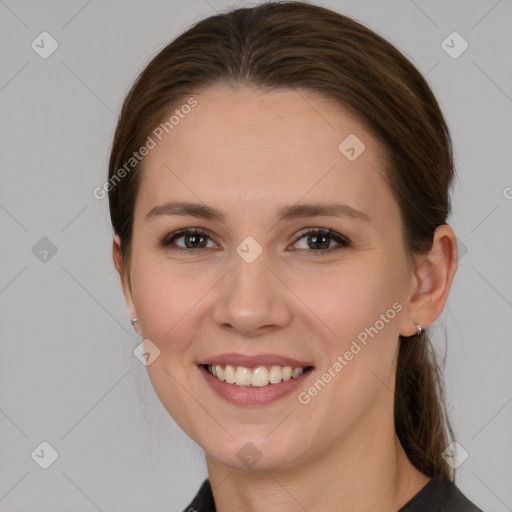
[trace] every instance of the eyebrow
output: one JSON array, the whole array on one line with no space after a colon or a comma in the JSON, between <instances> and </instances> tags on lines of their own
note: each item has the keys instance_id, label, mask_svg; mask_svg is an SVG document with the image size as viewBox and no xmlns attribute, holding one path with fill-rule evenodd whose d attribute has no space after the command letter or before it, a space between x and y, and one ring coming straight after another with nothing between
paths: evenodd
<instances>
[{"instance_id":1,"label":"eyebrow","mask_svg":"<svg viewBox=\"0 0 512 512\"><path fill-rule=\"evenodd\" d=\"M324 204L299 204L282 207L277 214L277 222L290 220L298 218L321 216L327 216L348 217L353 219L367 222L371 222L370 216L362 211L343 203L328 203ZM163 215L170 216L174 215L183 216L189 216L209 220L217 220L224 223L226 219L226 215L220 210L204 204L182 201L171 201L164 204L153 207L145 216L146 222L155 217Z\"/></svg>"}]
</instances>

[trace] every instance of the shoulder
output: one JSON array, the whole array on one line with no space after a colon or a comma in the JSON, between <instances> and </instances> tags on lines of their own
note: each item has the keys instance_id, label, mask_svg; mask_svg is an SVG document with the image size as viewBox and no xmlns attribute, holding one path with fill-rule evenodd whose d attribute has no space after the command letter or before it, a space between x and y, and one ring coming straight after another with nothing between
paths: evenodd
<instances>
[{"instance_id":1,"label":"shoulder","mask_svg":"<svg viewBox=\"0 0 512 512\"><path fill-rule=\"evenodd\" d=\"M205 479L200 488L190 504L185 508L183 512L216 512L213 496L209 479Z\"/></svg>"},{"instance_id":2,"label":"shoulder","mask_svg":"<svg viewBox=\"0 0 512 512\"><path fill-rule=\"evenodd\" d=\"M433 476L427 483L410 501L401 508L398 512L429 512L433 510L440 512L483 512L463 494L453 482L439 476Z\"/></svg>"},{"instance_id":3,"label":"shoulder","mask_svg":"<svg viewBox=\"0 0 512 512\"><path fill-rule=\"evenodd\" d=\"M468 499L464 495L453 482L440 477L433 477L428 482L410 501L401 508L398 512L430 512L435 509L438 512L484 512ZM216 512L213 496L209 480L207 478L202 484L200 488L190 504L185 508L183 512Z\"/></svg>"}]
</instances>

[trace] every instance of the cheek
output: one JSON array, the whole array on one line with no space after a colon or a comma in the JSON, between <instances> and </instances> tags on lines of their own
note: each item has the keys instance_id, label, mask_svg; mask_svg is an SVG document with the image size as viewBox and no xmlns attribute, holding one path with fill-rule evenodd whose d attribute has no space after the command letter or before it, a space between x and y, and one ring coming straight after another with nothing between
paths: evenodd
<instances>
[{"instance_id":1,"label":"cheek","mask_svg":"<svg viewBox=\"0 0 512 512\"><path fill-rule=\"evenodd\" d=\"M343 349L346 344L377 322L379 330L388 331L388 325L396 324L397 308L393 309L393 304L400 300L400 290L390 268L384 265L348 264L336 268L324 269L313 274L296 276L290 287L303 304L310 310L309 316L317 321L320 332L324 333L324 339L329 341L330 351ZM385 319L385 328L381 325L380 316L390 310Z\"/></svg>"},{"instance_id":2,"label":"cheek","mask_svg":"<svg viewBox=\"0 0 512 512\"><path fill-rule=\"evenodd\" d=\"M316 377L331 382L322 393L327 403L338 404L351 404L350 409L356 416L369 407L370 402L383 391L387 392L392 386L393 366L396 355L400 313L402 309L399 280L395 270L381 260L372 265L346 265L324 275L317 275L315 279L297 279L294 289L299 297L320 317L318 334L320 343L318 353L324 352ZM334 408L339 414L337 421L343 422L347 409ZM320 407L320 400L316 406Z\"/></svg>"},{"instance_id":3,"label":"cheek","mask_svg":"<svg viewBox=\"0 0 512 512\"><path fill-rule=\"evenodd\" d=\"M191 344L196 335L197 325L194 315L201 305L199 301L208 289L198 285L198 280L183 276L180 272L172 271L157 262L139 262L137 275L133 281L133 295L137 313L141 320L144 338L152 341L160 351L160 355L146 368L152 385L162 404L180 427L197 441L196 434L197 419L203 412L200 406L201 399L193 385L194 381L192 372L198 371L188 355Z\"/></svg>"},{"instance_id":4,"label":"cheek","mask_svg":"<svg viewBox=\"0 0 512 512\"><path fill-rule=\"evenodd\" d=\"M390 400L392 396L394 363L396 356L400 312L403 308L399 300L398 287L392 285L392 277L376 271L372 273L368 267L363 271L339 271L331 274L322 287L301 288L298 294L322 320L318 354L323 348L324 354L311 387L303 390L302 403L307 403L308 418L322 418L325 411L329 410L329 423L336 426L328 432L319 424L315 426L326 436L346 435L377 402Z\"/></svg>"},{"instance_id":5,"label":"cheek","mask_svg":"<svg viewBox=\"0 0 512 512\"><path fill-rule=\"evenodd\" d=\"M133 280L133 296L135 307L140 318L144 336L150 339L158 346L161 351L168 351L172 346L172 353L182 353L186 340L179 333L187 323L187 314L193 311L194 307L198 305L204 292L205 282L194 277L191 272L185 273L170 268L157 260L145 261L141 259L138 264L137 272Z\"/></svg>"}]
</instances>

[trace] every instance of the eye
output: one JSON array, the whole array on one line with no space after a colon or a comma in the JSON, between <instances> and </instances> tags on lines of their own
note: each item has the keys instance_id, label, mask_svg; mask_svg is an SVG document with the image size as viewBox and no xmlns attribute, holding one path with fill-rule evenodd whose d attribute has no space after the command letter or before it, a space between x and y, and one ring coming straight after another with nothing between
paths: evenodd
<instances>
[{"instance_id":1,"label":"eye","mask_svg":"<svg viewBox=\"0 0 512 512\"><path fill-rule=\"evenodd\" d=\"M193 254L195 253L196 249L209 248L206 247L207 241L210 237L206 231L200 228L186 228L170 234L165 237L159 244L163 247L169 247L174 250L187 252ZM184 247L179 245L175 248L169 246L176 245L175 240L184 239Z\"/></svg>"},{"instance_id":2,"label":"eye","mask_svg":"<svg viewBox=\"0 0 512 512\"><path fill-rule=\"evenodd\" d=\"M351 246L351 242L345 237L336 232L326 228L309 228L306 232L301 234L295 241L295 245L304 238L308 247L298 248L307 250L312 249L308 252L324 253L327 251L331 251ZM333 240L339 244L337 247L328 247Z\"/></svg>"}]
</instances>

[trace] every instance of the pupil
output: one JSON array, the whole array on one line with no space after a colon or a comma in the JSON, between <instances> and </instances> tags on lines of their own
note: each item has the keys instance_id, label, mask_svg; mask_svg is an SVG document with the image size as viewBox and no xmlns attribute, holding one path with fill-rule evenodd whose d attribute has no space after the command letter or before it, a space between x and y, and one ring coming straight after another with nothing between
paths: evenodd
<instances>
[{"instance_id":1,"label":"pupil","mask_svg":"<svg viewBox=\"0 0 512 512\"><path fill-rule=\"evenodd\" d=\"M190 239L193 239L196 243L199 239L204 238L202 235L187 235L185 238L185 244L187 247L188 248L194 248L198 247L198 245L194 245L194 242L190 243L192 244L189 243Z\"/></svg>"},{"instance_id":2,"label":"pupil","mask_svg":"<svg viewBox=\"0 0 512 512\"><path fill-rule=\"evenodd\" d=\"M321 236L315 235L310 235L310 239L314 239L313 246L310 244L311 249L312 248L328 248L326 247L319 247L323 245L328 247L328 243L324 242L329 239L329 237L324 235L319 235ZM319 239L323 239L325 241L323 242L318 243Z\"/></svg>"}]
</instances>

